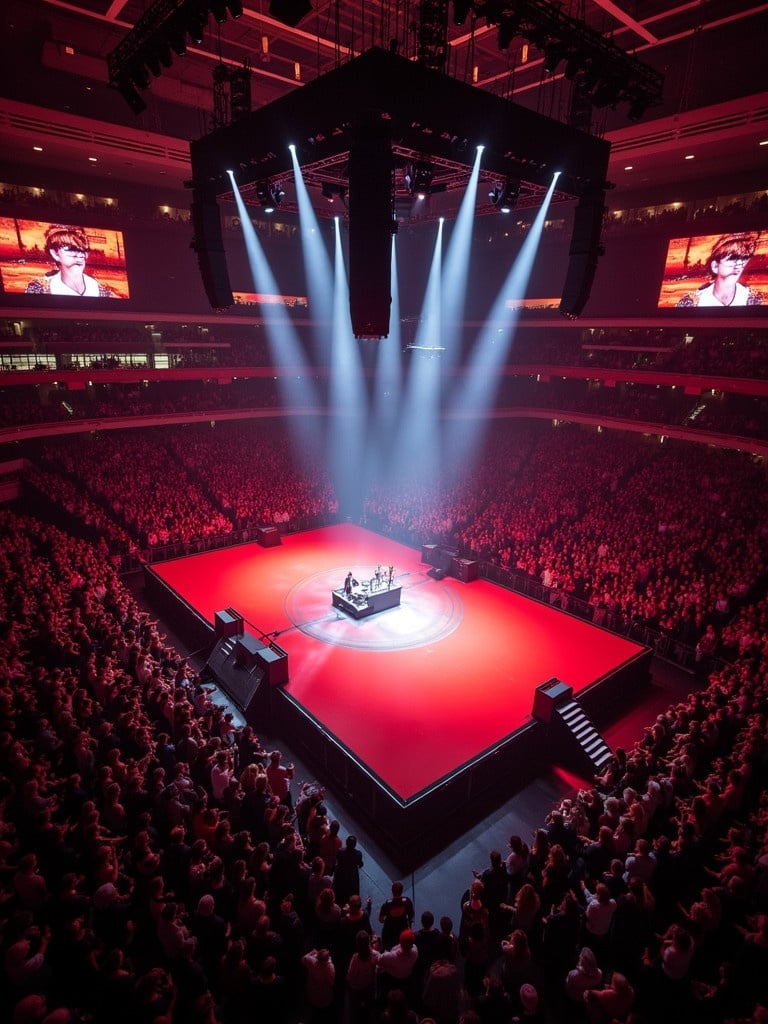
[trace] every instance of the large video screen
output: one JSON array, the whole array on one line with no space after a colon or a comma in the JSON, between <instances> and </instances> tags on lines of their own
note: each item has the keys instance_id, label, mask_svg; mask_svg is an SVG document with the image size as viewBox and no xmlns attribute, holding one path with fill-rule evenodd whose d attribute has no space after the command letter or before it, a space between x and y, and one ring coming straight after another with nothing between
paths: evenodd
<instances>
[{"instance_id":1,"label":"large video screen","mask_svg":"<svg viewBox=\"0 0 768 1024\"><path fill-rule=\"evenodd\" d=\"M670 240L658 302L659 308L720 308L768 305L768 234L755 231L746 231L726 234L695 236Z\"/></svg>"},{"instance_id":2,"label":"large video screen","mask_svg":"<svg viewBox=\"0 0 768 1024\"><path fill-rule=\"evenodd\" d=\"M0 217L0 279L5 293L53 297L78 297L88 299L130 299L123 235L119 230L84 227L62 223L58 224L10 217Z\"/></svg>"},{"instance_id":3,"label":"large video screen","mask_svg":"<svg viewBox=\"0 0 768 1024\"><path fill-rule=\"evenodd\" d=\"M234 291L233 295L235 306L258 306L283 305L290 309L308 309L308 300L307 296L260 293Z\"/></svg>"}]
</instances>

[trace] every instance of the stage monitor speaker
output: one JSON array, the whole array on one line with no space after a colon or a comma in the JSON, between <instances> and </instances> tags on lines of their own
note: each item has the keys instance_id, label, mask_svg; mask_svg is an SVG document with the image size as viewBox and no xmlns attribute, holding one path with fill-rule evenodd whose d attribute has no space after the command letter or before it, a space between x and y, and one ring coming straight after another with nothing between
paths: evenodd
<instances>
[{"instance_id":1,"label":"stage monitor speaker","mask_svg":"<svg viewBox=\"0 0 768 1024\"><path fill-rule=\"evenodd\" d=\"M218 204L212 199L194 199L191 205L191 215L193 230L193 240L192 245L197 254L198 264L206 294L213 309L224 309L230 307L234 301L230 284L223 241L221 221Z\"/></svg>"},{"instance_id":2,"label":"stage monitor speaker","mask_svg":"<svg viewBox=\"0 0 768 1024\"><path fill-rule=\"evenodd\" d=\"M434 567L428 571L427 575L436 580L442 580L446 578L447 573L445 569L438 567Z\"/></svg>"},{"instance_id":3,"label":"stage monitor speaker","mask_svg":"<svg viewBox=\"0 0 768 1024\"><path fill-rule=\"evenodd\" d=\"M478 579L478 561L462 558L452 558L451 573L458 581L468 583Z\"/></svg>"},{"instance_id":4,"label":"stage monitor speaker","mask_svg":"<svg viewBox=\"0 0 768 1024\"><path fill-rule=\"evenodd\" d=\"M227 608L226 610L216 611L214 621L215 635L218 637L236 637L243 631L243 618Z\"/></svg>"},{"instance_id":5,"label":"stage monitor speaker","mask_svg":"<svg viewBox=\"0 0 768 1024\"><path fill-rule=\"evenodd\" d=\"M435 544L423 544L421 551L421 562L433 566L436 564L438 546Z\"/></svg>"},{"instance_id":6,"label":"stage monitor speaker","mask_svg":"<svg viewBox=\"0 0 768 1024\"><path fill-rule=\"evenodd\" d=\"M534 702L532 712L534 718L546 724L550 723L555 707L572 698L573 692L572 687L554 678L536 687L534 695Z\"/></svg>"},{"instance_id":7,"label":"stage monitor speaker","mask_svg":"<svg viewBox=\"0 0 768 1024\"><path fill-rule=\"evenodd\" d=\"M569 262L559 308L560 312L567 316L578 317L589 299L601 251L600 238L605 209L602 194L598 197L590 196L580 198L575 212L571 243L569 253Z\"/></svg>"},{"instance_id":8,"label":"stage monitor speaker","mask_svg":"<svg viewBox=\"0 0 768 1024\"><path fill-rule=\"evenodd\" d=\"M434 564L443 570L446 574L451 572L453 561L459 553L454 549L439 547L436 553L436 560Z\"/></svg>"},{"instance_id":9,"label":"stage monitor speaker","mask_svg":"<svg viewBox=\"0 0 768 1024\"><path fill-rule=\"evenodd\" d=\"M241 711L245 712L255 699L266 672L258 665L254 657L254 667L250 670L237 662L236 641L230 637L217 638L213 649L206 663L206 668L224 692Z\"/></svg>"},{"instance_id":10,"label":"stage monitor speaker","mask_svg":"<svg viewBox=\"0 0 768 1024\"><path fill-rule=\"evenodd\" d=\"M348 163L349 173L349 270L350 312L354 336L359 339L376 339L388 336L390 323L392 238L394 221L392 191L392 173L393 161L389 125L378 112L360 119L353 131Z\"/></svg>"},{"instance_id":11,"label":"stage monitor speaker","mask_svg":"<svg viewBox=\"0 0 768 1024\"><path fill-rule=\"evenodd\" d=\"M280 648L274 646L265 648L257 653L257 660L260 667L264 670L267 682L273 687L288 683L288 660L287 653Z\"/></svg>"},{"instance_id":12,"label":"stage monitor speaker","mask_svg":"<svg viewBox=\"0 0 768 1024\"><path fill-rule=\"evenodd\" d=\"M247 669L252 669L258 665L258 654L267 646L251 634L246 631L236 640L235 651L235 660L239 667L243 667Z\"/></svg>"},{"instance_id":13,"label":"stage monitor speaker","mask_svg":"<svg viewBox=\"0 0 768 1024\"><path fill-rule=\"evenodd\" d=\"M278 528L274 526L263 526L256 529L256 539L259 544L264 547L272 547L281 545L281 536Z\"/></svg>"}]
</instances>

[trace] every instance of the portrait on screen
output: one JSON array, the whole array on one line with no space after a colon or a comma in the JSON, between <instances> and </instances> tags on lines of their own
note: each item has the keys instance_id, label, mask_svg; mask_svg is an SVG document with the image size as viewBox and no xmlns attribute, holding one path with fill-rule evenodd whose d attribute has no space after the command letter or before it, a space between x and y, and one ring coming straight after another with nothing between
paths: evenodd
<instances>
[{"instance_id":1,"label":"portrait on screen","mask_svg":"<svg viewBox=\"0 0 768 1024\"><path fill-rule=\"evenodd\" d=\"M51 223L13 218L0 218L0 265L5 292L41 296L94 299L129 299L129 288L122 232L111 229L86 228L72 223Z\"/></svg>"},{"instance_id":2,"label":"portrait on screen","mask_svg":"<svg viewBox=\"0 0 768 1024\"><path fill-rule=\"evenodd\" d=\"M658 305L662 308L700 308L705 309L758 306L768 303L768 239L755 230L714 235L697 236L670 240Z\"/></svg>"}]
</instances>

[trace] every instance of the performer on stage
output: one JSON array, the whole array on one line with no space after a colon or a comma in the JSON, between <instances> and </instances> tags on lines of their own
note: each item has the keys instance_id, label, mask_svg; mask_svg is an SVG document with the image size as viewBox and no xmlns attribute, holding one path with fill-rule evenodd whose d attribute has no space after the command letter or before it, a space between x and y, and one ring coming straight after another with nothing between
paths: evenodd
<instances>
[{"instance_id":1,"label":"performer on stage","mask_svg":"<svg viewBox=\"0 0 768 1024\"><path fill-rule=\"evenodd\" d=\"M391 587L393 583L394 573L394 566L390 565L388 568L388 588L392 588Z\"/></svg>"},{"instance_id":2,"label":"performer on stage","mask_svg":"<svg viewBox=\"0 0 768 1024\"><path fill-rule=\"evenodd\" d=\"M352 594L353 580L353 576L351 571L349 571L345 579L344 586L344 593L347 598L350 598Z\"/></svg>"}]
</instances>

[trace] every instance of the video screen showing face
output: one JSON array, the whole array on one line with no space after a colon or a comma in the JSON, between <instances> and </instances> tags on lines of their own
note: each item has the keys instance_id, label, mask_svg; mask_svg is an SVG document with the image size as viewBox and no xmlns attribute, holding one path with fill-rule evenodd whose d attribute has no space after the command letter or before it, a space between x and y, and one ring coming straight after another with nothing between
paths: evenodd
<instances>
[{"instance_id":1,"label":"video screen showing face","mask_svg":"<svg viewBox=\"0 0 768 1024\"><path fill-rule=\"evenodd\" d=\"M755 231L672 239L669 243L665 267L658 303L658 308L722 308L768 305L768 236Z\"/></svg>"},{"instance_id":2,"label":"video screen showing face","mask_svg":"<svg viewBox=\"0 0 768 1024\"><path fill-rule=\"evenodd\" d=\"M0 271L4 293L56 297L95 299L128 299L130 295L123 236L121 231L6 217L0 219Z\"/></svg>"},{"instance_id":3,"label":"video screen showing face","mask_svg":"<svg viewBox=\"0 0 768 1024\"><path fill-rule=\"evenodd\" d=\"M308 309L308 300L306 296L243 292L235 291L233 295L235 305L256 306L282 305L290 309Z\"/></svg>"}]
</instances>

